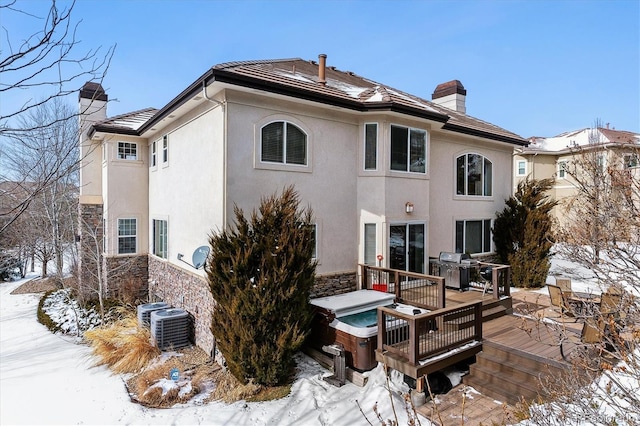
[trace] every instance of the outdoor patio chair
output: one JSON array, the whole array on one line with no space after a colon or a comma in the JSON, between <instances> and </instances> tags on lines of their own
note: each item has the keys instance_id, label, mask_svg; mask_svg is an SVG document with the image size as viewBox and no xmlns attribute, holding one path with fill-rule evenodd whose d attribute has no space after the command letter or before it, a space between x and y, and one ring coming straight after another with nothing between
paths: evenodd
<instances>
[{"instance_id":1,"label":"outdoor patio chair","mask_svg":"<svg viewBox=\"0 0 640 426\"><path fill-rule=\"evenodd\" d=\"M622 293L618 290L614 289L610 289L601 295L600 308L600 314L604 316L613 315L617 317L621 316L621 311Z\"/></svg>"},{"instance_id":2,"label":"outdoor patio chair","mask_svg":"<svg viewBox=\"0 0 640 426\"><path fill-rule=\"evenodd\" d=\"M574 345L581 344L586 347L588 346L595 347L601 343L602 343L605 331L605 323L601 318L596 320L594 317L585 319L582 329L579 342L576 340L578 336L571 336L567 338L565 342L573 343ZM562 358L566 360L567 358L565 354L563 345L565 341L561 340L559 346ZM602 346L600 349L600 355L602 352Z\"/></svg>"},{"instance_id":3,"label":"outdoor patio chair","mask_svg":"<svg viewBox=\"0 0 640 426\"><path fill-rule=\"evenodd\" d=\"M549 294L551 301L551 305L555 307L560 308L560 313L571 317L575 316L573 310L568 302L567 298L568 296L562 292L561 288L556 285L547 284Z\"/></svg>"},{"instance_id":4,"label":"outdoor patio chair","mask_svg":"<svg viewBox=\"0 0 640 426\"><path fill-rule=\"evenodd\" d=\"M590 318L585 320L583 326L581 334L581 342L587 344L594 344L601 343L605 332L605 321L601 318L596 319L594 318Z\"/></svg>"},{"instance_id":5,"label":"outdoor patio chair","mask_svg":"<svg viewBox=\"0 0 640 426\"><path fill-rule=\"evenodd\" d=\"M559 287L563 293L572 293L571 279L567 278L555 277L555 285Z\"/></svg>"}]
</instances>

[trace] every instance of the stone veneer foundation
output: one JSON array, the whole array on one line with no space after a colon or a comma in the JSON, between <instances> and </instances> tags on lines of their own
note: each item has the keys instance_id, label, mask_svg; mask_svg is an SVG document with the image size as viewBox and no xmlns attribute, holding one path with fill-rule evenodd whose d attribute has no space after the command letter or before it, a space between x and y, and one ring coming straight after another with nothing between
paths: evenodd
<instances>
[{"instance_id":1,"label":"stone veneer foundation","mask_svg":"<svg viewBox=\"0 0 640 426\"><path fill-rule=\"evenodd\" d=\"M103 270L104 265L100 264L102 255L98 250L102 249L104 236L103 221L103 204L86 204L80 203L78 207L79 213L78 217L79 221L79 239L78 243L79 261L78 265L79 273L79 289L92 289L98 288L98 266ZM89 298L93 297L93 290L88 290L88 293L80 296Z\"/></svg>"},{"instance_id":2,"label":"stone veneer foundation","mask_svg":"<svg viewBox=\"0 0 640 426\"><path fill-rule=\"evenodd\" d=\"M163 301L177 308L185 309L194 317L194 330L195 343L207 353L213 356L214 342L211 330L211 319L214 303L206 277L197 274L175 266L154 256L149 256L149 302Z\"/></svg>"},{"instance_id":3,"label":"stone veneer foundation","mask_svg":"<svg viewBox=\"0 0 640 426\"><path fill-rule=\"evenodd\" d=\"M104 257L104 269L106 278L107 294L110 297L117 297L121 300L133 302L148 300L148 262L149 256L145 255L138 255L136 256L114 256Z\"/></svg>"},{"instance_id":4,"label":"stone veneer foundation","mask_svg":"<svg viewBox=\"0 0 640 426\"><path fill-rule=\"evenodd\" d=\"M149 274L149 302L163 301L177 308L185 309L193 316L195 341L197 345L213 357L215 348L213 335L211 331L211 317L215 304L210 291L206 277L185 270L153 256L149 256L148 266ZM316 276L316 282L311 294L312 298L339 294L356 290L356 272L325 275Z\"/></svg>"}]
</instances>

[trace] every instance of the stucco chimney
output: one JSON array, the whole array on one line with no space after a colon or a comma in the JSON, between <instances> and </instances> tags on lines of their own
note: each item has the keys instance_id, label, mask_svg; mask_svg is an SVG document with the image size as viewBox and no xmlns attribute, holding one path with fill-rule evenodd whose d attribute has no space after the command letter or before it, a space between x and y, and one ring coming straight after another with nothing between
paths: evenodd
<instances>
[{"instance_id":1,"label":"stucco chimney","mask_svg":"<svg viewBox=\"0 0 640 426\"><path fill-rule=\"evenodd\" d=\"M108 101L108 96L100 83L90 82L86 82L79 91L79 113L81 114L83 121L95 122L104 120L106 117L106 105Z\"/></svg>"},{"instance_id":2,"label":"stucco chimney","mask_svg":"<svg viewBox=\"0 0 640 426\"><path fill-rule=\"evenodd\" d=\"M325 54L319 54L318 57L319 61L318 80L319 83L325 85L326 83L325 75L326 67L326 61L327 55Z\"/></svg>"},{"instance_id":3,"label":"stucco chimney","mask_svg":"<svg viewBox=\"0 0 640 426\"><path fill-rule=\"evenodd\" d=\"M459 80L452 80L438 85L432 95L432 101L437 104L462 113L466 113L466 107L465 103L466 97L466 90Z\"/></svg>"}]
</instances>

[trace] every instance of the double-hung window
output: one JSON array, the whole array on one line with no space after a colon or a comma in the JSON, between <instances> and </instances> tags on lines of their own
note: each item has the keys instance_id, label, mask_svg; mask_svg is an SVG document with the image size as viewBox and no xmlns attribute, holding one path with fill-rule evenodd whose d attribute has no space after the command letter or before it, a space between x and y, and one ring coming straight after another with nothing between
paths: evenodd
<instances>
[{"instance_id":1,"label":"double-hung window","mask_svg":"<svg viewBox=\"0 0 640 426\"><path fill-rule=\"evenodd\" d=\"M137 143L123 142L118 142L118 159L125 160L138 160L137 153Z\"/></svg>"},{"instance_id":2,"label":"double-hung window","mask_svg":"<svg viewBox=\"0 0 640 426\"><path fill-rule=\"evenodd\" d=\"M277 121L265 125L261 130L261 162L278 163L294 165L307 165L307 136L303 130L291 123L284 121Z\"/></svg>"},{"instance_id":3,"label":"double-hung window","mask_svg":"<svg viewBox=\"0 0 640 426\"><path fill-rule=\"evenodd\" d=\"M364 226L364 263L368 265L376 265L377 256L376 251L376 223L365 223Z\"/></svg>"},{"instance_id":4,"label":"double-hung window","mask_svg":"<svg viewBox=\"0 0 640 426\"><path fill-rule=\"evenodd\" d=\"M378 145L377 137L378 127L377 123L366 123L365 126L365 132L364 139L365 137L364 156L364 170L377 170L377 143Z\"/></svg>"},{"instance_id":5,"label":"double-hung window","mask_svg":"<svg viewBox=\"0 0 640 426\"><path fill-rule=\"evenodd\" d=\"M567 161L559 161L558 164L558 173L557 171L558 178L562 179L566 179L568 165Z\"/></svg>"},{"instance_id":6,"label":"double-hung window","mask_svg":"<svg viewBox=\"0 0 640 426\"><path fill-rule=\"evenodd\" d=\"M492 196L492 162L483 156L479 154L470 153L457 157L456 162L456 195L485 196Z\"/></svg>"},{"instance_id":7,"label":"double-hung window","mask_svg":"<svg viewBox=\"0 0 640 426\"><path fill-rule=\"evenodd\" d=\"M318 240L317 236L318 228L316 224L311 224L311 234L312 254L312 259L315 259L314 260L318 258L318 251L317 244Z\"/></svg>"},{"instance_id":8,"label":"double-hung window","mask_svg":"<svg viewBox=\"0 0 640 426\"><path fill-rule=\"evenodd\" d=\"M127 218L123 219L118 219L118 254L132 254L136 253L137 229L137 219L133 218Z\"/></svg>"},{"instance_id":9,"label":"double-hung window","mask_svg":"<svg viewBox=\"0 0 640 426\"><path fill-rule=\"evenodd\" d=\"M418 173L426 173L427 134L424 130L409 128L395 125L391 125L391 170Z\"/></svg>"},{"instance_id":10,"label":"double-hung window","mask_svg":"<svg viewBox=\"0 0 640 426\"><path fill-rule=\"evenodd\" d=\"M164 135L163 137L162 146L162 160L163 164L166 164L168 161L168 135Z\"/></svg>"},{"instance_id":11,"label":"double-hung window","mask_svg":"<svg viewBox=\"0 0 640 426\"><path fill-rule=\"evenodd\" d=\"M153 254L159 257L166 259L167 257L168 238L167 229L167 220L157 220L153 219Z\"/></svg>"},{"instance_id":12,"label":"double-hung window","mask_svg":"<svg viewBox=\"0 0 640 426\"><path fill-rule=\"evenodd\" d=\"M625 154L623 158L624 166L624 168L634 168L638 167L639 163L637 154Z\"/></svg>"},{"instance_id":13,"label":"double-hung window","mask_svg":"<svg viewBox=\"0 0 640 426\"><path fill-rule=\"evenodd\" d=\"M155 167L157 164L157 143L158 142L154 141L151 146L151 156L150 165L151 167Z\"/></svg>"},{"instance_id":14,"label":"double-hung window","mask_svg":"<svg viewBox=\"0 0 640 426\"><path fill-rule=\"evenodd\" d=\"M517 176L525 176L526 174L526 164L527 164L526 160L518 160L516 164L517 172L516 170Z\"/></svg>"},{"instance_id":15,"label":"double-hung window","mask_svg":"<svg viewBox=\"0 0 640 426\"><path fill-rule=\"evenodd\" d=\"M468 220L456 221L455 248L457 253L467 253L471 254L482 253L487 253L491 252L491 219L485 219L483 220Z\"/></svg>"}]
</instances>

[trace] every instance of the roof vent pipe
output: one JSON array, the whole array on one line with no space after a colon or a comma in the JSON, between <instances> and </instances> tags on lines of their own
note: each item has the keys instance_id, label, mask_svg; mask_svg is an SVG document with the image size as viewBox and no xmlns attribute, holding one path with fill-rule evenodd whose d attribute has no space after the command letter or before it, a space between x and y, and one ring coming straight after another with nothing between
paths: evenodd
<instances>
[{"instance_id":1,"label":"roof vent pipe","mask_svg":"<svg viewBox=\"0 0 640 426\"><path fill-rule=\"evenodd\" d=\"M318 81L320 84L325 85L326 83L325 75L326 67L326 61L327 55L325 54L319 54L318 56L319 60Z\"/></svg>"}]
</instances>

